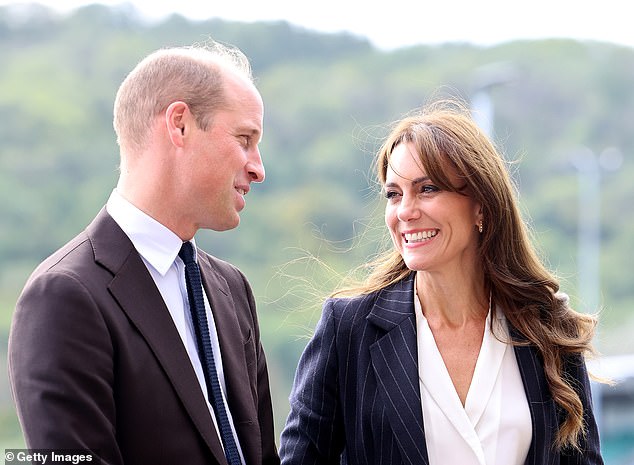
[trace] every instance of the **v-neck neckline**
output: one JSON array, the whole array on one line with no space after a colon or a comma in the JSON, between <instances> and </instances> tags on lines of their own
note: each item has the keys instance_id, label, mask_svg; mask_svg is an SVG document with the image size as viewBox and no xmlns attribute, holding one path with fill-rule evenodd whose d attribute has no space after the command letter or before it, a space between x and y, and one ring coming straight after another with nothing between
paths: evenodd
<instances>
[{"instance_id":1,"label":"v-neck neckline","mask_svg":"<svg viewBox=\"0 0 634 465\"><path fill-rule=\"evenodd\" d=\"M454 386L446 366L436 344L433 334L425 317L422 312L422 308L417 295L414 294L415 304L419 356L422 366L419 370L420 379L442 413L469 445L481 463L485 464L485 455L479 438L476 431L476 427L484 412L494 390L495 384L501 369L507 345L498 339L491 332L491 310L487 316L482 342L474 371L467 394L464 408ZM496 331L505 327L499 316L496 319Z\"/></svg>"}]
</instances>

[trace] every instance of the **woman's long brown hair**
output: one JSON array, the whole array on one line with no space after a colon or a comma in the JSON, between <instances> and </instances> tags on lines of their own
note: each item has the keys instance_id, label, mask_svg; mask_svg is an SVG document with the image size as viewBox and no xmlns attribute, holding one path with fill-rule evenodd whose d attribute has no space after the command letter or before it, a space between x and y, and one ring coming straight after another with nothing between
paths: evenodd
<instances>
[{"instance_id":1,"label":"woman's long brown hair","mask_svg":"<svg viewBox=\"0 0 634 465\"><path fill-rule=\"evenodd\" d=\"M559 429L555 444L558 448L579 447L579 439L584 433L583 406L579 396L563 372L563 360L571 354L585 355L592 352L591 342L597 321L594 316L579 313L570 308L567 300L558 295L559 283L543 264L531 243L528 227L522 218L507 165L486 135L476 125L465 106L455 101L442 101L431 104L418 113L407 117L396 124L379 151L376 161L376 174L383 187L391 154L396 145L405 142L412 144L418 152L421 164L428 176L444 190L458 191L450 182L449 173L457 173L464 185L459 191L468 193L482 205L484 228L480 236L479 255L485 278L485 283L496 305L503 310L509 323L525 337L528 344L534 345L542 356L545 373L553 399L565 414L565 418ZM380 256L369 265L370 272L362 283L341 288L332 295L338 296L364 294L376 291L399 281L412 272L408 269L399 253L392 249Z\"/></svg>"}]
</instances>

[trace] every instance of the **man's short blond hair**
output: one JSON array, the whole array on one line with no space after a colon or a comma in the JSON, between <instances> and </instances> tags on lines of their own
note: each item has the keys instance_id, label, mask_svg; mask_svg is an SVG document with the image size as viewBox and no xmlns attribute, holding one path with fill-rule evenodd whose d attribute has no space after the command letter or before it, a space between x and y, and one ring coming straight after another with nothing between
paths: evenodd
<instances>
[{"instance_id":1,"label":"man's short blond hair","mask_svg":"<svg viewBox=\"0 0 634 465\"><path fill-rule=\"evenodd\" d=\"M128 75L120 86L115 99L113 124L120 147L126 150L142 150L147 144L151 126L156 116L164 112L172 102L181 101L187 104L201 130L206 130L215 111L224 105L223 77L224 73L232 70L253 83L253 78L250 64L247 58L239 49L210 40L204 45L161 49L154 52L144 58Z\"/></svg>"}]
</instances>

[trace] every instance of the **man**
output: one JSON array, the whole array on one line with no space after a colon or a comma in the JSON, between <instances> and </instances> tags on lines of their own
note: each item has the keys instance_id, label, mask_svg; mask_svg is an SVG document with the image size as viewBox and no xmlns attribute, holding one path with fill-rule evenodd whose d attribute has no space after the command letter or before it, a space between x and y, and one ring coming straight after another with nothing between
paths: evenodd
<instances>
[{"instance_id":1,"label":"man","mask_svg":"<svg viewBox=\"0 0 634 465\"><path fill-rule=\"evenodd\" d=\"M224 231L236 227L252 182L263 182L265 174L258 147L263 129L263 100L253 84L249 62L240 51L214 43L209 46L160 50L143 59L121 84L114 105L114 125L120 148L120 178L107 203L87 229L46 260L33 272L17 304L9 341L9 375L21 425L29 448L89 450L105 464L267 464L279 464L275 443L267 367L261 344L253 295L245 277L235 267L194 248L204 289L200 304L209 326L205 333L212 356L203 351L191 312L196 307L178 250L202 228ZM207 370L203 352L215 360L215 369ZM212 391L210 376L213 371L219 390ZM222 407L223 419L214 412ZM230 458L229 448L238 454Z\"/></svg>"}]
</instances>

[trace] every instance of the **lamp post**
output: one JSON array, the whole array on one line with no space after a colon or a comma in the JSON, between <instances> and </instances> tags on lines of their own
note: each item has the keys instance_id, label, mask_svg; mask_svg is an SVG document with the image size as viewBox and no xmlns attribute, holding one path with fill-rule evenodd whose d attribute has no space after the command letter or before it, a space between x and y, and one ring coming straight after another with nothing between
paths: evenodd
<instances>
[{"instance_id":1,"label":"lamp post","mask_svg":"<svg viewBox=\"0 0 634 465\"><path fill-rule=\"evenodd\" d=\"M490 92L492 88L512 83L518 79L518 71L515 65L505 62L496 62L481 66L475 70L473 77L471 95L471 113L473 118L476 123L488 137L493 137L494 121L494 105L490 95Z\"/></svg>"},{"instance_id":2,"label":"lamp post","mask_svg":"<svg viewBox=\"0 0 634 465\"><path fill-rule=\"evenodd\" d=\"M601 178L602 172L616 171L621 167L623 156L619 149L612 147L604 149L598 156L587 147L582 147L573 153L571 161L577 172L578 178L578 291L583 311L587 313L597 313L600 305L600 260L601 238ZM603 427L602 420L602 388L600 383L592 382L591 386L594 406L595 418L600 431Z\"/></svg>"},{"instance_id":3,"label":"lamp post","mask_svg":"<svg viewBox=\"0 0 634 465\"><path fill-rule=\"evenodd\" d=\"M588 313L595 313L599 310L600 302L600 256L601 234L601 178L602 172L617 171L622 164L622 154L619 149L612 147L604 149L598 156L591 150L586 147L581 147L573 154L571 162L578 175L578 290L583 310Z\"/></svg>"}]
</instances>

